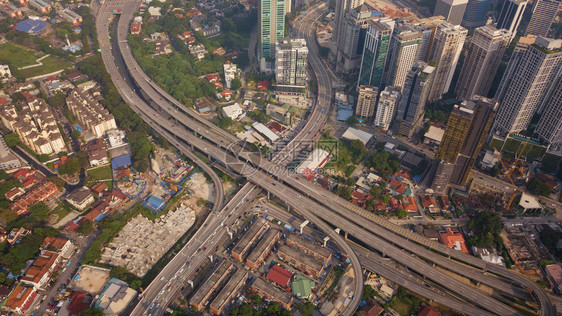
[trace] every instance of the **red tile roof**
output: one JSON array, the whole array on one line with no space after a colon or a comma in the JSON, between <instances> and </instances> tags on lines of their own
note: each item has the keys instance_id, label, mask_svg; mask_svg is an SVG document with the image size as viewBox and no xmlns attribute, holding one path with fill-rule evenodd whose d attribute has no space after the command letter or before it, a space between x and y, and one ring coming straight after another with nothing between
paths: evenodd
<instances>
[{"instance_id":1,"label":"red tile roof","mask_svg":"<svg viewBox=\"0 0 562 316\"><path fill-rule=\"evenodd\" d=\"M440 312L433 307L434 306L427 305L420 311L419 311L417 315L420 316L440 316Z\"/></svg>"},{"instance_id":2,"label":"red tile roof","mask_svg":"<svg viewBox=\"0 0 562 316\"><path fill-rule=\"evenodd\" d=\"M58 252L62 249L69 240L65 238L59 237L46 237L42 245L43 248L52 247Z\"/></svg>"},{"instance_id":3,"label":"red tile roof","mask_svg":"<svg viewBox=\"0 0 562 316\"><path fill-rule=\"evenodd\" d=\"M461 252L465 253L469 253L467 248L465 242L464 238L461 233L456 233L451 230L451 228L447 227L445 232L441 232L439 233L440 241L446 246L450 248L456 248L458 247Z\"/></svg>"},{"instance_id":4,"label":"red tile roof","mask_svg":"<svg viewBox=\"0 0 562 316\"><path fill-rule=\"evenodd\" d=\"M438 206L436 201L434 200L432 196L428 195L423 195L419 198L421 198L421 201L424 208L427 208L433 206Z\"/></svg>"},{"instance_id":5,"label":"red tile roof","mask_svg":"<svg viewBox=\"0 0 562 316\"><path fill-rule=\"evenodd\" d=\"M78 291L76 291L71 294L70 298L70 302L68 306L67 305L67 309L71 315L77 315L82 311L88 308L92 301L92 297L87 294L89 293Z\"/></svg>"},{"instance_id":6,"label":"red tile roof","mask_svg":"<svg viewBox=\"0 0 562 316\"><path fill-rule=\"evenodd\" d=\"M6 301L5 306L10 308L12 309L21 308L24 306L23 305L30 295L31 295L36 291L32 288L26 287L22 285L18 285L14 290Z\"/></svg>"},{"instance_id":7,"label":"red tile roof","mask_svg":"<svg viewBox=\"0 0 562 316\"><path fill-rule=\"evenodd\" d=\"M269 271L267 275L267 278L272 281L284 288L287 287L289 282L293 275L294 274L290 272L280 266L276 265L274 265Z\"/></svg>"},{"instance_id":8,"label":"red tile roof","mask_svg":"<svg viewBox=\"0 0 562 316\"><path fill-rule=\"evenodd\" d=\"M57 253L50 251L42 251L40 255L37 257L33 263L28 269L25 274L22 278L22 281L27 281L35 283L38 283L45 274L48 273L51 268L55 263L59 255Z\"/></svg>"}]
</instances>

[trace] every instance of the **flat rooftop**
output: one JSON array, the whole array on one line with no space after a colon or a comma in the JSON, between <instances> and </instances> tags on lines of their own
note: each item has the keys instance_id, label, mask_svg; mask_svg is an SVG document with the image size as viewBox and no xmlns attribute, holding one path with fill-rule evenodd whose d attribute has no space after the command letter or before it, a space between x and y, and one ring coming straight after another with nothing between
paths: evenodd
<instances>
[{"instance_id":1,"label":"flat rooftop","mask_svg":"<svg viewBox=\"0 0 562 316\"><path fill-rule=\"evenodd\" d=\"M210 305L213 308L220 311L235 293L234 293L244 281L248 275L246 271L242 269L238 269L233 275L225 286L220 292Z\"/></svg>"},{"instance_id":2,"label":"flat rooftop","mask_svg":"<svg viewBox=\"0 0 562 316\"><path fill-rule=\"evenodd\" d=\"M258 278L251 287L261 290L271 297L273 297L277 300L286 304L288 304L291 302L292 296L286 292L282 291L270 284L260 278Z\"/></svg>"},{"instance_id":3,"label":"flat rooftop","mask_svg":"<svg viewBox=\"0 0 562 316\"><path fill-rule=\"evenodd\" d=\"M208 295L210 291L215 285L223 280L226 276L230 270L233 265L230 261L224 260L223 261L205 282L197 291L189 301L193 304L202 305L202 300L206 300Z\"/></svg>"},{"instance_id":4,"label":"flat rooftop","mask_svg":"<svg viewBox=\"0 0 562 316\"><path fill-rule=\"evenodd\" d=\"M250 228L238 242L234 248L233 248L232 252L237 253L242 255L242 252L244 252L249 248L251 244L250 242L262 229L266 224L266 220L261 217L255 221Z\"/></svg>"},{"instance_id":5,"label":"flat rooftop","mask_svg":"<svg viewBox=\"0 0 562 316\"><path fill-rule=\"evenodd\" d=\"M318 244L308 240L299 235L294 233L290 233L287 239L295 243L300 245L302 247L308 249L313 252L323 257L328 258L331 254L331 252L327 249L318 245Z\"/></svg>"},{"instance_id":6,"label":"flat rooftop","mask_svg":"<svg viewBox=\"0 0 562 316\"><path fill-rule=\"evenodd\" d=\"M270 244L277 238L279 234L278 230L271 228L266 234L260 241L256 247L250 254L247 259L248 260L252 262L256 262L263 254L267 249Z\"/></svg>"},{"instance_id":7,"label":"flat rooftop","mask_svg":"<svg viewBox=\"0 0 562 316\"><path fill-rule=\"evenodd\" d=\"M277 251L285 254L289 257L313 269L318 271L322 269L323 265L316 260L301 252L291 247L284 245Z\"/></svg>"}]
</instances>

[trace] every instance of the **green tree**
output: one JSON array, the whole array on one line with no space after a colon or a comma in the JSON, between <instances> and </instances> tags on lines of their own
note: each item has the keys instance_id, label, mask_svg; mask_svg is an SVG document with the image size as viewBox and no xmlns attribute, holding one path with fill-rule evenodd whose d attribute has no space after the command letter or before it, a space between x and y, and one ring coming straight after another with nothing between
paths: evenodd
<instances>
[{"instance_id":1,"label":"green tree","mask_svg":"<svg viewBox=\"0 0 562 316\"><path fill-rule=\"evenodd\" d=\"M365 299L371 299L375 298L378 294L378 293L372 286L368 285L364 285L363 293L362 298Z\"/></svg>"},{"instance_id":2,"label":"green tree","mask_svg":"<svg viewBox=\"0 0 562 316\"><path fill-rule=\"evenodd\" d=\"M498 214L489 210L478 212L468 223L468 228L472 230L473 234L468 240L469 244L479 247L485 247L496 246L496 248L501 248L501 239L499 235L503 226L503 222Z\"/></svg>"},{"instance_id":3,"label":"green tree","mask_svg":"<svg viewBox=\"0 0 562 316\"><path fill-rule=\"evenodd\" d=\"M10 147L14 147L20 144L20 140L18 135L14 133L7 134L9 135L4 136L4 138L6 145Z\"/></svg>"},{"instance_id":4,"label":"green tree","mask_svg":"<svg viewBox=\"0 0 562 316\"><path fill-rule=\"evenodd\" d=\"M539 195L547 197L552 193L552 189L549 187L542 181L536 178L533 178L529 183L527 187L527 188L532 194Z\"/></svg>"},{"instance_id":5,"label":"green tree","mask_svg":"<svg viewBox=\"0 0 562 316\"><path fill-rule=\"evenodd\" d=\"M44 220L48 218L49 217L50 209L46 204L40 202L33 205L29 208L30 213L36 218L40 220Z\"/></svg>"},{"instance_id":6,"label":"green tree","mask_svg":"<svg viewBox=\"0 0 562 316\"><path fill-rule=\"evenodd\" d=\"M359 120L354 116L350 116L346 121L347 124L351 125L355 125L359 123Z\"/></svg>"},{"instance_id":7,"label":"green tree","mask_svg":"<svg viewBox=\"0 0 562 316\"><path fill-rule=\"evenodd\" d=\"M75 130L74 129L71 133L71 137L75 139L79 139L81 135L80 132L79 132Z\"/></svg>"},{"instance_id":8,"label":"green tree","mask_svg":"<svg viewBox=\"0 0 562 316\"><path fill-rule=\"evenodd\" d=\"M97 309L93 307L90 307L82 311L77 315L81 316L102 316L105 314L99 309Z\"/></svg>"},{"instance_id":9,"label":"green tree","mask_svg":"<svg viewBox=\"0 0 562 316\"><path fill-rule=\"evenodd\" d=\"M90 221L83 221L80 225L80 226L77 230L78 233L82 235L87 236L91 234L93 232L94 228L93 223Z\"/></svg>"},{"instance_id":10,"label":"green tree","mask_svg":"<svg viewBox=\"0 0 562 316\"><path fill-rule=\"evenodd\" d=\"M395 215L399 218L406 218L408 216L408 212L402 208L400 208L395 211Z\"/></svg>"},{"instance_id":11,"label":"green tree","mask_svg":"<svg viewBox=\"0 0 562 316\"><path fill-rule=\"evenodd\" d=\"M241 80L238 78L236 78L232 80L231 85L231 86L233 90L237 90L240 89L242 84L241 85Z\"/></svg>"}]
</instances>

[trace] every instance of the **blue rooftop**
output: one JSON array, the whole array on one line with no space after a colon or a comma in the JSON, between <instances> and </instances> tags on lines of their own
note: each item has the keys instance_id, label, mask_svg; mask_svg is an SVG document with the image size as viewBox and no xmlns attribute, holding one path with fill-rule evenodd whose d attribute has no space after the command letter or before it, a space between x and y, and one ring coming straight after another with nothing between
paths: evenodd
<instances>
[{"instance_id":1,"label":"blue rooftop","mask_svg":"<svg viewBox=\"0 0 562 316\"><path fill-rule=\"evenodd\" d=\"M22 21L17 25L16 30L22 31L27 33L36 34L40 34L46 27L47 23L43 21L39 20L27 19Z\"/></svg>"},{"instance_id":2,"label":"blue rooftop","mask_svg":"<svg viewBox=\"0 0 562 316\"><path fill-rule=\"evenodd\" d=\"M112 159L111 163L112 169L115 169L123 167L129 166L133 163L131 163L131 158L129 154L124 154L126 155L119 156Z\"/></svg>"},{"instance_id":3,"label":"blue rooftop","mask_svg":"<svg viewBox=\"0 0 562 316\"><path fill-rule=\"evenodd\" d=\"M353 108L348 106L338 106L337 119L339 121L346 121L349 117L353 116Z\"/></svg>"}]
</instances>

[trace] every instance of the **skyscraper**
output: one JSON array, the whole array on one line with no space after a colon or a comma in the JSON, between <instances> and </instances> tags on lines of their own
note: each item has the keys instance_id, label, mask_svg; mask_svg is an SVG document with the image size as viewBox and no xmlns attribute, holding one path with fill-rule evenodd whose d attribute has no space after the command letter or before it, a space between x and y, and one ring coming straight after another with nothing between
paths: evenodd
<instances>
[{"instance_id":1,"label":"skyscraper","mask_svg":"<svg viewBox=\"0 0 562 316\"><path fill-rule=\"evenodd\" d=\"M519 65L524 54L528 46L534 44L537 36L531 35L520 37L517 43L511 56L505 71L496 91L494 98L500 101L504 99L505 93L511 82L514 77L514 73Z\"/></svg>"},{"instance_id":2,"label":"skyscraper","mask_svg":"<svg viewBox=\"0 0 562 316\"><path fill-rule=\"evenodd\" d=\"M468 2L468 0L437 0L434 12L434 17L439 15L444 17L449 22L455 25L460 25L462 21Z\"/></svg>"},{"instance_id":3,"label":"skyscraper","mask_svg":"<svg viewBox=\"0 0 562 316\"><path fill-rule=\"evenodd\" d=\"M335 16L333 33L332 37L333 41L337 44L339 40L343 37L344 27L344 20L347 14L353 9L363 4L365 0L335 0Z\"/></svg>"},{"instance_id":4,"label":"skyscraper","mask_svg":"<svg viewBox=\"0 0 562 316\"><path fill-rule=\"evenodd\" d=\"M376 87L365 85L359 86L359 91L358 100L356 106L355 115L362 119L369 119L373 116L376 104L377 97L378 93L378 88Z\"/></svg>"},{"instance_id":5,"label":"skyscraper","mask_svg":"<svg viewBox=\"0 0 562 316\"><path fill-rule=\"evenodd\" d=\"M562 67L562 40L549 39L538 36L533 44L526 46L525 50L514 54L508 65L508 69L504 75L500 84L501 89L497 94L501 103L494 125L495 133L502 135L518 132L526 129L534 114L541 110L541 106L552 89L552 85L556 83Z\"/></svg>"},{"instance_id":6,"label":"skyscraper","mask_svg":"<svg viewBox=\"0 0 562 316\"><path fill-rule=\"evenodd\" d=\"M552 87L550 95L546 100L546 106L544 107L544 111L538 123L535 131L544 142L551 145L556 150L562 149L562 75L559 75L557 80Z\"/></svg>"},{"instance_id":7,"label":"skyscraper","mask_svg":"<svg viewBox=\"0 0 562 316\"><path fill-rule=\"evenodd\" d=\"M400 100L400 88L387 86L380 94L379 99L377 105L375 118L374 125L384 130L388 130L393 119Z\"/></svg>"},{"instance_id":8,"label":"skyscraper","mask_svg":"<svg viewBox=\"0 0 562 316\"><path fill-rule=\"evenodd\" d=\"M429 18L421 19L415 19L410 22L414 27L417 30L422 34L418 50L417 59L425 62L429 62L430 53L434 42L434 39L437 28L440 24L445 22L444 17L440 16L434 16Z\"/></svg>"},{"instance_id":9,"label":"skyscraper","mask_svg":"<svg viewBox=\"0 0 562 316\"><path fill-rule=\"evenodd\" d=\"M384 75L390 40L391 37L393 24L388 25L394 21L389 21L381 19L382 20L372 21L368 21L368 28L361 64L358 82L358 87L362 85L371 85L381 89L384 83L383 75Z\"/></svg>"},{"instance_id":10,"label":"skyscraper","mask_svg":"<svg viewBox=\"0 0 562 316\"><path fill-rule=\"evenodd\" d=\"M443 94L447 93L449 89L467 33L466 29L458 25L453 25L447 21L438 25L432 49L430 60L437 63L433 83L428 99L429 103L435 101L441 98Z\"/></svg>"},{"instance_id":11,"label":"skyscraper","mask_svg":"<svg viewBox=\"0 0 562 316\"><path fill-rule=\"evenodd\" d=\"M400 101L400 105L398 109L394 125L396 126L400 134L411 137L413 133L420 124L422 120L427 99L434 77L435 67L429 66L424 62L418 60L414 65L407 76Z\"/></svg>"},{"instance_id":12,"label":"skyscraper","mask_svg":"<svg viewBox=\"0 0 562 316\"><path fill-rule=\"evenodd\" d=\"M524 12L528 2L527 0L502 0L503 2L500 12L497 18L496 29L506 29L511 32L511 41L515 37Z\"/></svg>"},{"instance_id":13,"label":"skyscraper","mask_svg":"<svg viewBox=\"0 0 562 316\"><path fill-rule=\"evenodd\" d=\"M259 50L262 66L264 62L263 59L267 60L271 60L275 51L275 45L278 39L284 36L285 28L285 0L259 0L259 29L260 35L259 39L260 51Z\"/></svg>"},{"instance_id":14,"label":"skyscraper","mask_svg":"<svg viewBox=\"0 0 562 316\"><path fill-rule=\"evenodd\" d=\"M462 26L469 28L474 28L486 25L488 17L488 12L491 7L491 0L469 0L466 8L462 22Z\"/></svg>"},{"instance_id":15,"label":"skyscraper","mask_svg":"<svg viewBox=\"0 0 562 316\"><path fill-rule=\"evenodd\" d=\"M535 0L533 7L531 19L526 29L525 34L528 35L530 34L544 37L548 36L550 29L555 18L559 8L562 0Z\"/></svg>"},{"instance_id":16,"label":"skyscraper","mask_svg":"<svg viewBox=\"0 0 562 316\"><path fill-rule=\"evenodd\" d=\"M399 23L395 26L391 41L390 56L390 66L387 84L402 89L408 72L410 71L415 61L417 61L418 51L422 37L422 33L418 31L410 25L405 23Z\"/></svg>"},{"instance_id":17,"label":"skyscraper","mask_svg":"<svg viewBox=\"0 0 562 316\"><path fill-rule=\"evenodd\" d=\"M456 86L457 96L469 100L474 94L486 96L489 90L506 48L509 44L511 33L505 29L499 30L490 25L477 28L476 29L468 46L467 54Z\"/></svg>"},{"instance_id":18,"label":"skyscraper","mask_svg":"<svg viewBox=\"0 0 562 316\"><path fill-rule=\"evenodd\" d=\"M490 128L497 108L499 103L495 100L486 98L479 96L474 96L472 99L463 101L460 105L455 105L450 116L440 145L436 154L436 158L441 159L444 163L455 164L450 178L450 182L460 185L464 185L468 178L470 172L479 153Z\"/></svg>"},{"instance_id":19,"label":"skyscraper","mask_svg":"<svg viewBox=\"0 0 562 316\"><path fill-rule=\"evenodd\" d=\"M275 67L276 80L277 84L282 85L300 86L304 87L306 85L307 73L307 62L308 50L305 39L292 39L283 37L279 39L276 46Z\"/></svg>"},{"instance_id":20,"label":"skyscraper","mask_svg":"<svg viewBox=\"0 0 562 316\"><path fill-rule=\"evenodd\" d=\"M356 73L359 71L360 67L361 56L363 52L365 39L368 26L367 22L378 17L382 17L382 13L376 10L367 4L363 4L348 12L344 18L342 28L343 36L336 42L337 52L336 71L347 74L352 73Z\"/></svg>"}]
</instances>

